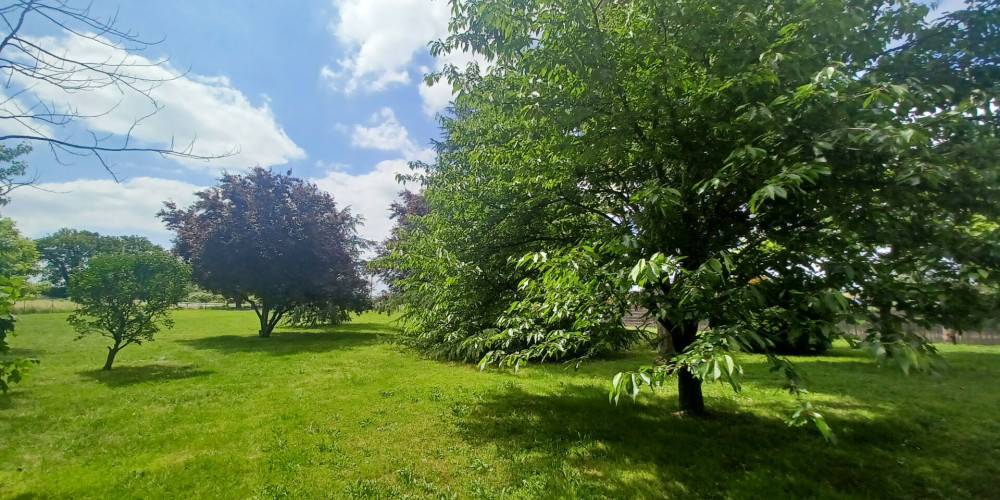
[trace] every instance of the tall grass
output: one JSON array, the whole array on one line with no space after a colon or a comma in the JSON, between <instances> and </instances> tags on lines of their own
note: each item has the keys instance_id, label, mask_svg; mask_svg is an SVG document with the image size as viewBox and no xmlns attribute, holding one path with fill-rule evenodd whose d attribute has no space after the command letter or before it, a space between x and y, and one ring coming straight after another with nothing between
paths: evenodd
<instances>
[{"instance_id":1,"label":"tall grass","mask_svg":"<svg viewBox=\"0 0 1000 500\"><path fill-rule=\"evenodd\" d=\"M19 315L24 314L51 313L71 312L77 308L76 304L67 299L34 299L30 300L23 300L15 303L13 309L14 313Z\"/></svg>"}]
</instances>

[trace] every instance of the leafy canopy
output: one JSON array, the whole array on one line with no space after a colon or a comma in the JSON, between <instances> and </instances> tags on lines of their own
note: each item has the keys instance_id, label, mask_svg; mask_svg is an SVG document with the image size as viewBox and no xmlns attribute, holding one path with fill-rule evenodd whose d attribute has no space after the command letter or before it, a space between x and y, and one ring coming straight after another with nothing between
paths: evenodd
<instances>
[{"instance_id":1,"label":"leafy canopy","mask_svg":"<svg viewBox=\"0 0 1000 500\"><path fill-rule=\"evenodd\" d=\"M161 249L144 237L136 236L105 236L95 232L68 228L62 228L51 234L34 240L42 262L42 277L53 286L53 292L57 295L64 293L73 273L83 267L91 257L103 253L138 253Z\"/></svg>"},{"instance_id":2,"label":"leafy canopy","mask_svg":"<svg viewBox=\"0 0 1000 500\"><path fill-rule=\"evenodd\" d=\"M259 335L267 337L283 317L297 307L313 306L304 316L332 314L346 320L348 312L362 310L367 307L368 286L361 273L360 251L364 242L357 237L356 228L360 222L348 209L339 210L331 196L309 183L291 176L273 173L263 168L256 168L244 175L224 174L217 186L196 193L198 200L185 210L170 201L158 215L175 234L175 253L191 262L193 269L193 279L199 286L228 298L250 303L259 317L261 325Z\"/></svg>"},{"instance_id":3,"label":"leafy canopy","mask_svg":"<svg viewBox=\"0 0 1000 500\"><path fill-rule=\"evenodd\" d=\"M447 67L429 80L446 79L458 90L453 116L442 118L445 134L438 159L423 180L431 214L421 220L424 228L399 246L400 266L413 272L406 282L418 329L451 331L456 295L500 281L502 317L473 327L494 328L483 363L517 364L590 343L589 332L616 315L591 315L594 321L559 329L568 312L597 311L588 296L648 309L661 325L659 362L614 378L613 399L677 375L682 411L702 413L701 381L726 380L738 389L738 352L752 346L769 351L774 342L760 326L760 310L793 329L792 335L846 336L835 326L844 319L872 325L864 340L880 360L915 369L927 368L935 350L906 327L940 323L974 327L995 298L1000 240L998 224L997 83L1000 72L997 2L971 1L965 9L927 22L928 8L919 3L864 0L702 2L534 0L452 1L451 35L431 48L435 54L471 49L489 58L488 69ZM768 356L795 395L802 383L789 359ZM815 410L803 402L792 422L814 420L827 431ZM535 336L530 350L507 339L525 337L525 327ZM508 272L511 258L529 270L522 275Z\"/></svg>"},{"instance_id":4,"label":"leafy canopy","mask_svg":"<svg viewBox=\"0 0 1000 500\"><path fill-rule=\"evenodd\" d=\"M115 356L119 350L129 345L151 341L161 326L172 327L169 311L183 299L190 274L189 267L167 252L161 249L138 253L109 253L97 255L89 260L86 267L75 272L68 290L69 297L79 306L67 319L81 337L90 334L99 334L112 340L105 369L110 370Z\"/></svg>"}]
</instances>

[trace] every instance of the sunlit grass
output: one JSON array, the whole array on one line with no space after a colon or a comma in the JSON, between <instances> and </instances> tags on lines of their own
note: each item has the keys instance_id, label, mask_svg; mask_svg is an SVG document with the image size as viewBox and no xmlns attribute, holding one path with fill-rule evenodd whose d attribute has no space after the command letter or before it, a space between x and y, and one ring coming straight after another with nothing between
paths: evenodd
<instances>
[{"instance_id":1,"label":"sunlit grass","mask_svg":"<svg viewBox=\"0 0 1000 500\"><path fill-rule=\"evenodd\" d=\"M62 314L23 315L12 355L38 357L43 362L0 403L0 498L939 498L988 498L1000 495L1000 389L1000 347L943 346L952 368L945 377L905 376L876 367L857 353L839 347L826 356L798 360L810 379L813 401L822 408L841 440L838 446L827 445L813 428L788 429L783 418L791 402L758 356L744 357L747 373L744 391L736 395L725 385L706 386L707 402L714 414L704 420L676 417L675 392L644 393L637 403L608 404L608 380L614 372L648 362L649 354L640 351L573 369L561 364L530 366L515 374L423 359L389 342L396 330L386 316L367 314L341 327L308 329L280 328L271 339L258 338L252 311L177 311L177 326L151 343L122 350L111 373L100 371L106 352L99 337L76 341Z\"/></svg>"}]
</instances>

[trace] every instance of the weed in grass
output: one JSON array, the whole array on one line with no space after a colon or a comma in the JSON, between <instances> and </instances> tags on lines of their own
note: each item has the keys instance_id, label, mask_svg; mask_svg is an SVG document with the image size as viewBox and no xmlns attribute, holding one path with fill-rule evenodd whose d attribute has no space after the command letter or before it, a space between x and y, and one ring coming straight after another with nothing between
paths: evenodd
<instances>
[{"instance_id":1,"label":"weed in grass","mask_svg":"<svg viewBox=\"0 0 1000 500\"><path fill-rule=\"evenodd\" d=\"M383 486L379 481L372 479L359 479L345 488L345 492L348 498L363 500L379 500L395 498L399 495L394 489Z\"/></svg>"}]
</instances>

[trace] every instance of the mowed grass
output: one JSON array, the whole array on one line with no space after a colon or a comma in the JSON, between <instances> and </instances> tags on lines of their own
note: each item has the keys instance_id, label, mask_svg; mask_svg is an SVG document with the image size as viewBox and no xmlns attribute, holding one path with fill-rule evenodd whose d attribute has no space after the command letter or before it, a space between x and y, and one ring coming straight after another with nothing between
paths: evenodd
<instances>
[{"instance_id":1,"label":"mowed grass","mask_svg":"<svg viewBox=\"0 0 1000 500\"><path fill-rule=\"evenodd\" d=\"M724 385L706 385L707 402L714 414L704 419L677 417L674 389L642 394L637 403L608 404L608 379L616 372L649 362L650 355L642 350L575 369L559 364L530 366L516 374L424 359L390 342L397 330L386 316L367 314L344 326L312 329L280 328L271 339L257 338L253 312L202 310L175 312L176 328L161 333L155 342L122 350L111 373L100 371L106 352L104 338L77 340L61 314L24 315L12 343L13 355L38 357L43 362L0 403L0 498L903 498L1000 498L1000 347L942 346L952 366L946 377L909 376L876 367L859 354L840 347L827 356L798 360L810 379L813 401L823 410L840 439L838 446L827 445L813 428L788 428L783 420L792 402L758 356L746 356L745 390L737 395Z\"/></svg>"}]
</instances>

